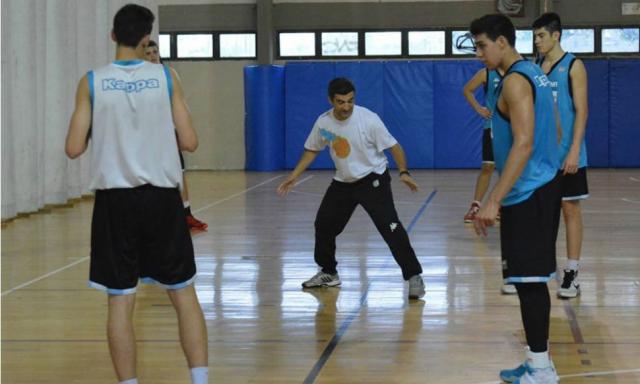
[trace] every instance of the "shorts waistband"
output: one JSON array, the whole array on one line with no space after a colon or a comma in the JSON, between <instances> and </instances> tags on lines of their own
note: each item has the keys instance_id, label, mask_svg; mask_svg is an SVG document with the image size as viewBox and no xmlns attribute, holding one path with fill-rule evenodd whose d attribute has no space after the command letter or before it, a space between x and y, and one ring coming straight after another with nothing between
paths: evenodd
<instances>
[{"instance_id":1,"label":"shorts waistband","mask_svg":"<svg viewBox=\"0 0 640 384\"><path fill-rule=\"evenodd\" d=\"M161 187L155 186L151 184L145 184L134 187L120 188L97 189L96 192L102 192L115 191L113 192L122 191L132 191L153 190L170 191L179 189L177 188L179 187Z\"/></svg>"}]
</instances>

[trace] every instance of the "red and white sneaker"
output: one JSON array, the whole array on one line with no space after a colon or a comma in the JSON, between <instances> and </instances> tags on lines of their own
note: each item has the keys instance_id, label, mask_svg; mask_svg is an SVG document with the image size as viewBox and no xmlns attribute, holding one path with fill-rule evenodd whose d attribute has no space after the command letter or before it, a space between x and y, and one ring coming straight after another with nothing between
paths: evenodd
<instances>
[{"instance_id":1,"label":"red and white sneaker","mask_svg":"<svg viewBox=\"0 0 640 384\"><path fill-rule=\"evenodd\" d=\"M480 209L480 203L477 201L473 201L475 202L472 202L470 207L468 211L464 217L464 222L467 223L472 223L475 219Z\"/></svg>"},{"instance_id":2,"label":"red and white sneaker","mask_svg":"<svg viewBox=\"0 0 640 384\"><path fill-rule=\"evenodd\" d=\"M192 215L187 215L186 217L186 221L189 229L205 230L208 228L208 224L205 223L197 219Z\"/></svg>"}]
</instances>

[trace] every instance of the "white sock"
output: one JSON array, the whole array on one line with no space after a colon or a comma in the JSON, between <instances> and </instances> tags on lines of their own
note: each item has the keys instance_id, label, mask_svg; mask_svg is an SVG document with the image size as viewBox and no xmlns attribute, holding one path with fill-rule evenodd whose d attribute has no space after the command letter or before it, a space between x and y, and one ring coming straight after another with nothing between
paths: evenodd
<instances>
[{"instance_id":1,"label":"white sock","mask_svg":"<svg viewBox=\"0 0 640 384\"><path fill-rule=\"evenodd\" d=\"M567 269L571 270L578 271L579 267L579 260L568 259L567 262Z\"/></svg>"},{"instance_id":2,"label":"white sock","mask_svg":"<svg viewBox=\"0 0 640 384\"><path fill-rule=\"evenodd\" d=\"M186 210L186 208L190 207L190 205L189 201L183 201L183 206Z\"/></svg>"},{"instance_id":3,"label":"white sock","mask_svg":"<svg viewBox=\"0 0 640 384\"><path fill-rule=\"evenodd\" d=\"M119 382L119 384L138 384L137 378L132 378L134 379L130 379L123 381Z\"/></svg>"},{"instance_id":4,"label":"white sock","mask_svg":"<svg viewBox=\"0 0 640 384\"><path fill-rule=\"evenodd\" d=\"M548 351L542 352L538 352L538 353L527 350L526 353L527 359L530 363L529 364L532 368L541 369L550 367L551 365L550 359Z\"/></svg>"},{"instance_id":5,"label":"white sock","mask_svg":"<svg viewBox=\"0 0 640 384\"><path fill-rule=\"evenodd\" d=\"M209 371L208 367L195 367L190 369L191 376L191 380L192 384L207 384L208 382L208 375Z\"/></svg>"}]
</instances>

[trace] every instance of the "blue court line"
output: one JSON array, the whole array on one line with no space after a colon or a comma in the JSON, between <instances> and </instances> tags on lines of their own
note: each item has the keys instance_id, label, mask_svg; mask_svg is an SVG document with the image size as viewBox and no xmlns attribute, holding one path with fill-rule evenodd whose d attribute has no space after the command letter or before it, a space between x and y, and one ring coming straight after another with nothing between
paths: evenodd
<instances>
[{"instance_id":1,"label":"blue court line","mask_svg":"<svg viewBox=\"0 0 640 384\"><path fill-rule=\"evenodd\" d=\"M431 194L430 194L416 214L411 222L407 228L407 233L410 233L413 228L422 214L423 214L429 204L435 196L437 192L437 189L434 189Z\"/></svg>"},{"instance_id":2,"label":"blue court line","mask_svg":"<svg viewBox=\"0 0 640 384\"><path fill-rule=\"evenodd\" d=\"M348 318L343 323L330 341L304 381L303 384L310 384L314 383L321 370L326 363L342 337L346 332L353 321L359 314L359 313L367 299L371 283L369 282L365 291L360 300L360 306L350 314ZM413 228L426 209L428 205L436 195L438 189L434 189L425 201L416 214L407 228L407 233L410 233Z\"/></svg>"}]
</instances>

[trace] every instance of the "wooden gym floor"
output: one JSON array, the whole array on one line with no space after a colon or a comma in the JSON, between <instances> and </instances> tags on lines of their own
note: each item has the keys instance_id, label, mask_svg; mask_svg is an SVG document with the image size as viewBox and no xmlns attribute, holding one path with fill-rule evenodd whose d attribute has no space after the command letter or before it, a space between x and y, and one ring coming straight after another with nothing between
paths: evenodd
<instances>
[{"instance_id":1,"label":"wooden gym floor","mask_svg":"<svg viewBox=\"0 0 640 384\"><path fill-rule=\"evenodd\" d=\"M468 207L477 171L415 171L422 190L413 195L394 178L395 204L424 268L427 295L424 300L409 302L399 268L365 212L359 207L338 242L338 265L343 287L303 291L299 284L317 271L313 258L313 219L332 174L328 171L306 172L294 192L282 199L274 191L286 173L192 172L188 174L192 205L196 216L209 224L209 231L193 233L199 273L196 287L208 324L211 383L496 383L498 371L521 363L524 341L517 297L500 295L501 282L498 232L494 228L487 239L479 238L461 220ZM92 203L90 199L13 220L2 226L2 383L115 383L105 336L106 294L86 288ZM640 170L589 170L590 198L583 204L584 238L580 277L583 295L569 302L555 298L556 283L552 283L551 350L562 383L640 383L640 191ZM175 316L164 291L157 287L140 285L135 313L140 383L188 383L188 371L179 345ZM561 224L558 245L558 266L565 265L564 229Z\"/></svg>"}]
</instances>

